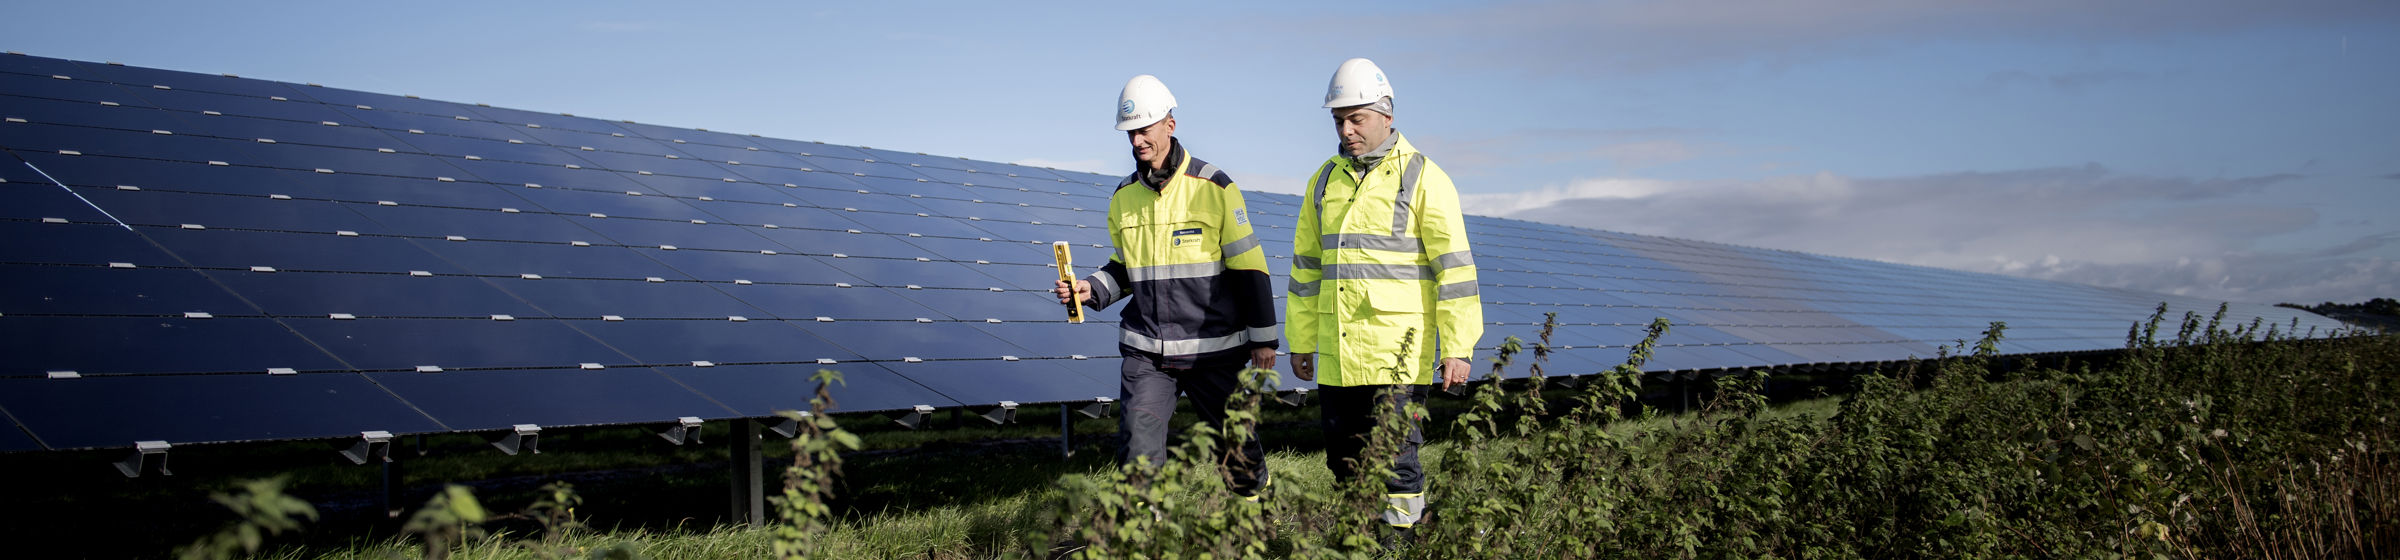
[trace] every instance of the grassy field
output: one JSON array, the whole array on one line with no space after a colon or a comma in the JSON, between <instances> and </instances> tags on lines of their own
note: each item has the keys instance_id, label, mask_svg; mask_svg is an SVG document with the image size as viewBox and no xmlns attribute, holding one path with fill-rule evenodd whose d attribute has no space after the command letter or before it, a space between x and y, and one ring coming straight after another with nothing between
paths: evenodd
<instances>
[{"instance_id":1,"label":"grassy field","mask_svg":"<svg viewBox=\"0 0 2400 560\"><path fill-rule=\"evenodd\" d=\"M1087 477L1106 466L1099 460L1059 461L1053 449L1039 445L1020 445L966 456L949 453L929 453L858 460L847 465L856 502L873 509L849 511L819 543L819 557L967 559L1051 549L1051 528L1043 523L1048 510L1064 500L1057 477ZM740 526L663 528L642 528L584 533L550 546L583 553L626 544L642 557L664 560L772 557L772 537L769 532ZM1329 491L1335 487L1320 451L1303 451L1285 445L1270 453L1268 460L1277 484ZM405 539L387 539L344 546L281 550L260 557L300 559L378 560L419 555L419 544ZM512 540L525 534L497 534L478 545L456 551L461 558L534 559L543 551ZM1777 406L1770 416L1821 419L1834 413L1837 403L1834 399L1816 399ZM1624 422L1613 428L1627 434L1673 429L1692 420L1688 412ZM1429 471L1439 469L1453 444L1435 440L1421 452ZM1281 439L1273 428L1266 432L1266 441L1304 439L1300 433ZM1222 489L1203 487L1186 492L1192 498ZM982 468L961 468L961 463L986 465ZM1102 450L1094 447L1082 455L1091 456Z\"/></svg>"},{"instance_id":2,"label":"grassy field","mask_svg":"<svg viewBox=\"0 0 2400 560\"><path fill-rule=\"evenodd\" d=\"M2232 558L2379 557L2400 544L2399 338L2250 342L2275 335L2184 317L2180 325L2157 320L2110 361L2037 367L1988 354L2003 330L1950 356L1851 378L1833 397L1772 402L1756 376L1724 377L1687 412L1640 405L1667 399L1632 374L1595 376L1576 389L1481 384L1471 396L1435 398L1425 453L1433 518L1398 558L1517 557L2143 557ZM446 495L437 483L411 487L410 507L449 495L400 519L365 505L377 470L343 463L321 444L269 444L180 458L174 479L117 480L98 454L0 458L6 467L71 470L48 485L12 489L13 533L89 544L78 557L154 556L206 537L227 550L262 541L261 558L384 558L429 556L425 542L453 542L461 558L758 558L799 551L816 558L1042 558L1079 545L1092 557L1377 557L1379 488L1329 479L1313 408L1254 404L1237 412L1269 447L1276 492L1264 509L1229 499L1215 470L1187 460L1148 474L1117 469L1110 455L1113 419L1079 420L1077 455L1060 457L1055 409L1024 409L1020 426L991 426L971 417L943 429L905 431L873 416L837 416L847 431L806 434L794 442L840 461L831 499L804 498L767 527L724 526L727 454L721 445L672 447L635 428L546 433L541 456L502 457L473 437L434 438L396 451L417 481L475 481L470 494ZM282 532L298 500L322 514ZM238 491L245 480L282 475L286 486ZM250 514L238 516L195 495L195 486ZM770 438L775 464L796 457ZM830 453L854 435L860 450ZM802 471L834 477L826 464Z\"/></svg>"}]
</instances>

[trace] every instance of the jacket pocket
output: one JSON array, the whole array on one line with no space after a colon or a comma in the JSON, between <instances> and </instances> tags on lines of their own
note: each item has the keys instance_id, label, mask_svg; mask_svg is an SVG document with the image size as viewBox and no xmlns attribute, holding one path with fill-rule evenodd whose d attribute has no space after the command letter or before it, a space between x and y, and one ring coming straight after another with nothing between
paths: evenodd
<instances>
[{"instance_id":1,"label":"jacket pocket","mask_svg":"<svg viewBox=\"0 0 2400 560\"><path fill-rule=\"evenodd\" d=\"M1397 315L1420 314L1424 312L1423 294L1418 290L1407 290L1392 286L1376 286L1377 289L1369 289L1363 294L1361 307L1373 315ZM1350 289L1360 289L1366 286L1351 286Z\"/></svg>"}]
</instances>

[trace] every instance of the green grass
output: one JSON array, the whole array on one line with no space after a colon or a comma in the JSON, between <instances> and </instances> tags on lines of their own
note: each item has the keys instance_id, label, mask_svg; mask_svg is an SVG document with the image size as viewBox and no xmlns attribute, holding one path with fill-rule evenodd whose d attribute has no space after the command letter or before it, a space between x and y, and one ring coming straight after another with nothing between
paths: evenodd
<instances>
[{"instance_id":1,"label":"green grass","mask_svg":"<svg viewBox=\"0 0 2400 560\"><path fill-rule=\"evenodd\" d=\"M2392 401L2382 396L2400 367L2400 338L2280 345L2221 343L2187 349L2136 348L2120 362L2068 369L1999 369L1979 358L1948 361L1894 375L1862 375L1855 393L1755 408L1764 398L1736 389L1697 398L1719 406L1706 415L1647 409L1604 425L1564 413L1571 390L1545 390L1552 413L1527 434L1476 441L1451 421L1469 412L1510 419L1516 404L1484 409L1458 397L1433 399L1424 459L1437 517L1416 557L1554 552L1573 545L1575 557L1729 556L2057 556L2165 552L2192 557L2320 557L2358 548L2314 548L2328 536L2375 544L2399 542L2400 468ZM906 430L870 414L839 417L867 446L845 456L830 529L810 542L826 558L986 558L1008 555L1044 556L1062 536L1060 520L1101 525L1126 517L1061 515L1066 504L1112 494L1114 418L1076 420L1076 455L1059 454L1056 408L1027 407L1015 426L937 415L938 429ZM579 558L614 549L653 559L771 557L775 532L725 525L728 456L721 433L701 445L674 447L636 427L546 432L543 454L506 457L472 436L428 437L421 457L412 442L395 449L417 481L474 480L482 506L501 515L528 507L542 482L569 479L584 501L575 514L599 529L548 542L527 519L495 519L458 553L461 558ZM83 544L92 556L155 556L223 525L228 516L198 496L243 479L288 472L294 495L335 511L302 535L271 538L274 558L416 558L418 545L392 522L324 498L330 490L357 493L376 471L343 463L322 443L179 448L176 477L123 480L99 453L0 457L0 466L81 469L9 492L10 504L29 514L10 531ZM1269 532L1233 533L1207 525L1223 491L1203 476L1153 504L1199 505L1151 527L1165 532L1121 538L1130 552L1146 542L1256 542L1268 558L1344 553L1326 545L1360 514L1324 466L1315 408L1268 404L1260 419L1277 485ZM780 462L791 457L779 437L763 446ZM1233 535L1267 535L1260 540L1213 541ZM438 486L422 484L408 508Z\"/></svg>"},{"instance_id":2,"label":"green grass","mask_svg":"<svg viewBox=\"0 0 2400 560\"><path fill-rule=\"evenodd\" d=\"M1010 551L1049 549L1050 528L1042 524L1048 509L1061 499L1050 472L1013 472L1004 467L979 471L1007 480L998 485L1016 487L996 495L960 497L959 503L894 508L847 517L821 542L827 558L987 558ZM646 557L662 560L685 559L754 558L770 556L771 534L747 527L725 526L693 531L634 529L595 532L570 539L566 546L586 550L630 542ZM413 541L389 539L331 549L287 549L269 558L387 559L396 555L414 557L418 547ZM1276 484L1331 486L1330 473L1325 469L1321 452L1296 453L1280 450L1269 455L1270 469L1277 473ZM535 551L496 543L504 538L494 538L459 552L461 558L534 559ZM1434 445L1424 451L1427 461L1439 461L1444 445ZM1040 484L1021 484L1023 479L1039 479ZM1088 476L1080 472L1064 476Z\"/></svg>"},{"instance_id":3,"label":"green grass","mask_svg":"<svg viewBox=\"0 0 2400 560\"><path fill-rule=\"evenodd\" d=\"M1058 460L1054 448L1028 444L999 450L969 449L854 459L845 466L849 487L841 501L853 508L821 542L827 558L988 558L1011 552L1046 551L1053 545L1047 512L1061 502L1059 477L1091 477L1108 465L1103 448L1089 447L1074 460ZM584 551L627 543L644 556L660 560L769 557L773 540L769 532L746 527L701 525L678 527L636 527L579 534L559 546ZM1330 492L1335 486L1320 450L1294 448L1289 442L1314 436L1314 407L1271 411L1270 420L1283 422L1265 436L1268 443L1284 442L1267 456L1279 491L1314 489ZM337 546L285 550L272 558L387 559L395 556L414 557L418 546L411 540L386 538ZM536 550L495 543L527 537L522 533L496 534L481 544L458 551L462 558L537 559ZM1691 414L1670 414L1623 422L1611 429L1628 434L1678 429L1692 420ZM1837 409L1837 399L1823 398L1783 404L1769 414L1778 417L1828 417ZM1439 425L1428 424L1430 441L1420 454L1428 472L1437 471L1452 447ZM958 441L937 432L924 432L924 445ZM1298 527L1288 521L1280 524L1288 540ZM584 491L586 499L604 498L599 491ZM1186 493L1196 497L1210 488L1195 488ZM511 505L487 501L487 505L505 509Z\"/></svg>"},{"instance_id":4,"label":"green grass","mask_svg":"<svg viewBox=\"0 0 2400 560\"><path fill-rule=\"evenodd\" d=\"M245 480L286 477L288 493L314 503L326 516L301 535L270 539L309 552L348 550L391 539L400 525L372 506L381 491L379 464L355 465L335 452L341 442L297 441L177 446L170 456L171 475L126 479L108 464L124 457L122 450L0 454L0 471L36 476L44 483L12 485L0 494L16 513L9 534L48 535L90 543L84 550L97 557L158 557L233 520L208 494L232 490ZM570 480L587 503L577 511L596 525L645 540L671 534L702 541L763 542L764 536L716 527L727 516L730 457L724 423L706 424L700 442L676 446L640 427L546 428L537 453L504 454L475 433L395 437L390 455L403 466L407 487L396 507L412 511L448 482L472 483L485 504L505 513L529 504L542 482ZM866 446L851 457L840 505L853 521L916 513L954 518L944 534L991 533L997 519L1041 520L1039 515L996 517L993 511L1016 511L1053 486L1061 474L1089 473L1113 462L1117 418L1074 415L1075 457L1061 458L1058 406L1025 406L1013 424L995 425L971 414L937 413L925 429L906 429L875 413L837 414L844 427L860 434ZM1315 406L1268 405L1266 440L1278 446L1317 446ZM770 496L792 454L785 439L769 434L763 443ZM889 536L861 540L863 546L925 550L914 536L897 546ZM521 533L532 530L530 524L502 522L496 528ZM1197 420L1187 412L1173 420L1177 431ZM126 534L127 525L145 529Z\"/></svg>"}]
</instances>

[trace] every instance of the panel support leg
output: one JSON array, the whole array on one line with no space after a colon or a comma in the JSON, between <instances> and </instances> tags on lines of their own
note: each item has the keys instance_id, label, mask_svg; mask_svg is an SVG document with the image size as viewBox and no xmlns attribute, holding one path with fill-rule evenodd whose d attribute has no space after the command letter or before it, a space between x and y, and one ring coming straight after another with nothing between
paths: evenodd
<instances>
[{"instance_id":1,"label":"panel support leg","mask_svg":"<svg viewBox=\"0 0 2400 560\"><path fill-rule=\"evenodd\" d=\"M389 519L396 519L405 512L401 504L403 490L405 486L403 461L394 459L381 462L381 491L378 504Z\"/></svg>"},{"instance_id":2,"label":"panel support leg","mask_svg":"<svg viewBox=\"0 0 2400 560\"><path fill-rule=\"evenodd\" d=\"M764 470L760 428L757 422L745 419L733 421L733 432L729 438L732 458L731 495L731 522L756 527L765 526L763 482Z\"/></svg>"}]
</instances>

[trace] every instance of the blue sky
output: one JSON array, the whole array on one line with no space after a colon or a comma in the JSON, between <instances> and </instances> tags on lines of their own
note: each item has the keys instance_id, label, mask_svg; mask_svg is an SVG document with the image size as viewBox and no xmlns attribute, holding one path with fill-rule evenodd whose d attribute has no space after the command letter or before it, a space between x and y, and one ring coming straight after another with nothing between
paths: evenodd
<instances>
[{"instance_id":1,"label":"blue sky","mask_svg":"<svg viewBox=\"0 0 2400 560\"><path fill-rule=\"evenodd\" d=\"M0 26L0 49L620 119L1120 174L1131 168L1124 137L1109 127L1116 91L1133 74L1157 74L1179 97L1179 137L1252 190L1291 192L1333 149L1329 120L1318 104L1332 68L1353 55L1376 59L1395 83L1398 128L1454 175L1472 212L1582 226L2253 302L2319 302L2400 295L2400 3L2377 0L2111 2L2065 1L1743 0L1722 2L1377 3L1367 12L1336 3L1232 2L1182 4L937 2L795 3L499 3L13 2Z\"/></svg>"}]
</instances>

